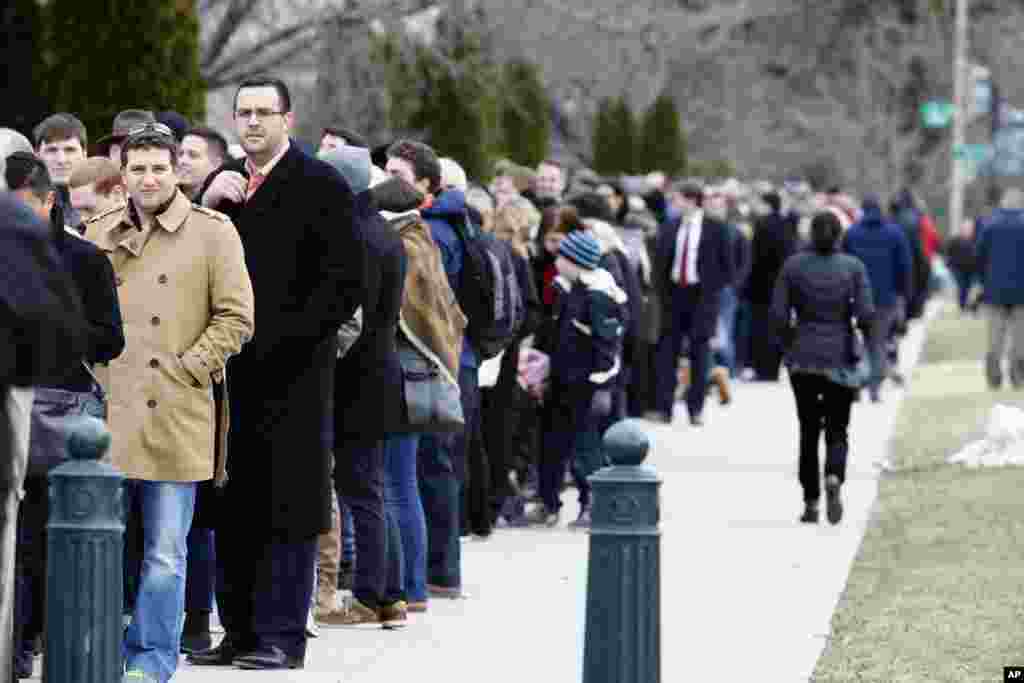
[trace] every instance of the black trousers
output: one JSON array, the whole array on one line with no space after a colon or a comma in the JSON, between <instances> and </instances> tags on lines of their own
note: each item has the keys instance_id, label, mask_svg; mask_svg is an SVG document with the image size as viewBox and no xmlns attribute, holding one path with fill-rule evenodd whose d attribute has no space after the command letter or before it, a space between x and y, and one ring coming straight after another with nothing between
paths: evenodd
<instances>
[{"instance_id":1,"label":"black trousers","mask_svg":"<svg viewBox=\"0 0 1024 683\"><path fill-rule=\"evenodd\" d=\"M795 397L800 430L799 453L799 479L802 487L805 502L818 502L821 492L821 473L819 464L818 449L822 431L824 431L826 447L825 476L836 475L841 483L845 481L848 446L848 429L855 390L836 383L821 375L807 373L793 372L790 378Z\"/></svg>"},{"instance_id":2,"label":"black trousers","mask_svg":"<svg viewBox=\"0 0 1024 683\"><path fill-rule=\"evenodd\" d=\"M353 521L356 556L353 595L366 606L375 609L390 601L385 594L387 579L387 555L388 523L384 509L384 459L383 440L356 436L336 435L334 481L339 500L350 509Z\"/></svg>"},{"instance_id":3,"label":"black trousers","mask_svg":"<svg viewBox=\"0 0 1024 683\"><path fill-rule=\"evenodd\" d=\"M663 319L662 332L657 348L656 409L667 417L672 417L678 378L678 364L684 340L689 340L690 382L686 397L687 408L691 417L701 415L704 406L710 369L710 343L718 313L717 305L708 306L702 299L702 286L698 284L685 287L674 287L671 296L671 308L667 319Z\"/></svg>"},{"instance_id":4,"label":"black trousers","mask_svg":"<svg viewBox=\"0 0 1024 683\"><path fill-rule=\"evenodd\" d=\"M17 526L17 545L15 553L14 648L15 667L31 672L32 664L33 640L43 632L45 607L47 535L46 530L49 514L48 481L45 477L27 477L24 484L25 495L19 508Z\"/></svg>"},{"instance_id":5,"label":"black trousers","mask_svg":"<svg viewBox=\"0 0 1024 683\"><path fill-rule=\"evenodd\" d=\"M306 622L312 599L317 543L316 536L305 539L271 537L264 529L252 529L241 504L234 507L234 514L221 514L216 531L217 545L217 601L221 620L227 635L239 650L248 651L276 646L289 656L304 657L306 649ZM229 492L220 502L244 500L244 492ZM229 480L226 489L230 489L233 483Z\"/></svg>"},{"instance_id":6,"label":"black trousers","mask_svg":"<svg viewBox=\"0 0 1024 683\"><path fill-rule=\"evenodd\" d=\"M627 412L630 417L641 417L648 411L656 408L654 400L655 391L656 363L656 345L644 340L638 339L635 343L634 353L632 358L631 371L627 388Z\"/></svg>"},{"instance_id":7,"label":"black trousers","mask_svg":"<svg viewBox=\"0 0 1024 683\"><path fill-rule=\"evenodd\" d=\"M775 381L779 379L780 367L783 356L783 351L778 326L769 304L751 304L751 366L755 373L757 379L763 381Z\"/></svg>"}]
</instances>

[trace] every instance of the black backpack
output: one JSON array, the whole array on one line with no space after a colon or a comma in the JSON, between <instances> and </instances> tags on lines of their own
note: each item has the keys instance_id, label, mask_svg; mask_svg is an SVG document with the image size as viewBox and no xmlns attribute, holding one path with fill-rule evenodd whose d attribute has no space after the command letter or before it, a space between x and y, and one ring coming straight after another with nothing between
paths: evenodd
<instances>
[{"instance_id":1,"label":"black backpack","mask_svg":"<svg viewBox=\"0 0 1024 683\"><path fill-rule=\"evenodd\" d=\"M456 221L454 227L464 247L460 284L456 293L461 308L468 319L466 333L483 360L495 357L514 341L525 320L525 306L510 247L491 235L480 233L469 221L467 215L462 222Z\"/></svg>"}]
</instances>

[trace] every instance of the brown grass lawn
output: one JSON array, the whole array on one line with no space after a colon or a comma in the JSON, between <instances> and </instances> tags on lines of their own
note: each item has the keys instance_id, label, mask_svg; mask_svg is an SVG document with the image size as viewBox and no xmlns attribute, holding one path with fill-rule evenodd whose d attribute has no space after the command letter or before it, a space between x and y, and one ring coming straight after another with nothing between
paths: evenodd
<instances>
[{"instance_id":1,"label":"brown grass lawn","mask_svg":"<svg viewBox=\"0 0 1024 683\"><path fill-rule=\"evenodd\" d=\"M873 518L852 568L845 591L833 617L830 639L811 679L817 683L856 681L895 683L1002 681L1003 666L1024 664L1024 468L969 469L944 464L946 458L967 443L980 437L990 408L996 401L1024 406L1024 394L1010 391L990 392L984 386L981 361L986 341L983 324L948 312L932 321L919 367L914 374L893 435L891 462L897 469L882 478Z\"/></svg>"}]
</instances>

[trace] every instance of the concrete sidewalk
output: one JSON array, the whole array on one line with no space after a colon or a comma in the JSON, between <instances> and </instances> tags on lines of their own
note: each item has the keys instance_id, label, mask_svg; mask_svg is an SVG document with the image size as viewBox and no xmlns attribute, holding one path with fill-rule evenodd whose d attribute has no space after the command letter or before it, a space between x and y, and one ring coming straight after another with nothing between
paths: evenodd
<instances>
[{"instance_id":1,"label":"concrete sidewalk","mask_svg":"<svg viewBox=\"0 0 1024 683\"><path fill-rule=\"evenodd\" d=\"M881 404L856 403L852 420L848 477L844 490L845 518L839 526L797 524L803 501L796 475L798 429L793 399L788 384L737 384L734 403L724 408L709 400L706 426L697 430L688 425L682 405L675 425L649 425L653 448L649 460L664 477L662 500L662 652L664 681L735 681L737 668L749 671L759 680L779 683L808 681L829 634L830 620L865 530L876 494L880 463L886 458L888 441L902 393L888 387ZM183 661L175 680L180 683L249 681L379 683L407 680L469 680L479 677L490 683L575 683L580 681L586 584L587 535L565 529L553 530L498 530L488 542L464 542L465 601L432 600L429 614L412 616L409 627L396 631L326 630L311 642L304 672L244 672L221 668L194 668ZM903 347L903 366L907 376L922 344L923 323L913 327ZM568 491L565 518L576 514L575 491Z\"/></svg>"}]
</instances>

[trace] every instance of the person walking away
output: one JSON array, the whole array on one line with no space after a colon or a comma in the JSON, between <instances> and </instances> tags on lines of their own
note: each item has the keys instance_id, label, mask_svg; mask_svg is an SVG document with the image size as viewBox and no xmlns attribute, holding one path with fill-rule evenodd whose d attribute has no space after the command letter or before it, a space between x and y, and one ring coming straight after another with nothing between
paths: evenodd
<instances>
[{"instance_id":1,"label":"person walking away","mask_svg":"<svg viewBox=\"0 0 1024 683\"><path fill-rule=\"evenodd\" d=\"M331 166L304 153L289 137L296 118L287 84L277 78L254 78L239 84L234 101L236 130L247 157L225 163L204 191L203 202L232 216L238 228L255 291L260 333L229 363L231 432L228 474L216 527L218 576L217 605L226 636L216 648L189 656L194 664L260 669L295 669L304 667L307 639L306 627L313 591L317 537L330 529L332 414L338 329L355 314L364 294L365 248L354 215L354 199L348 184Z\"/></svg>"},{"instance_id":2,"label":"person walking away","mask_svg":"<svg viewBox=\"0 0 1024 683\"><path fill-rule=\"evenodd\" d=\"M948 239L944 249L947 263L954 276L957 286L959 307L961 312L966 312L969 307L970 292L977 278L976 236L975 223L974 219L966 218L962 223L956 234Z\"/></svg>"},{"instance_id":3,"label":"person walking away","mask_svg":"<svg viewBox=\"0 0 1024 683\"><path fill-rule=\"evenodd\" d=\"M997 390L1002 386L1004 362L1009 355L1009 376L1012 387L1018 390L1024 383L1024 271L1020 266L1024 261L1024 191L1017 188L1009 188L1005 192L1000 205L979 237L977 249L977 266L984 286L989 340L985 361L986 380L990 389Z\"/></svg>"},{"instance_id":4,"label":"person walking away","mask_svg":"<svg viewBox=\"0 0 1024 683\"><path fill-rule=\"evenodd\" d=\"M890 203L890 212L892 217L902 228L910 249L912 264L912 289L905 303L907 322L922 317L927 299L931 274L931 265L922 236L921 224L922 214L916 207L912 194L905 191L897 195Z\"/></svg>"},{"instance_id":5,"label":"person walking away","mask_svg":"<svg viewBox=\"0 0 1024 683\"><path fill-rule=\"evenodd\" d=\"M793 223L783 216L781 210L781 197L775 192L763 194L762 199L769 208L770 213L755 222L751 246L751 270L742 296L751 303L751 362L755 381L778 382L783 352L782 345L771 309L771 299L775 283L784 263L796 250L797 239Z\"/></svg>"},{"instance_id":6,"label":"person walking away","mask_svg":"<svg viewBox=\"0 0 1024 683\"><path fill-rule=\"evenodd\" d=\"M126 680L165 683L173 676L178 664L185 594L186 540L192 522L197 482L224 478L223 459L215 463L215 431L212 388L213 376L222 374L227 362L254 334L253 290L238 232L227 217L192 204L177 187L178 144L164 124L147 124L131 132L121 146L123 175L129 198L128 204L86 222L86 237L104 251L113 265L127 340L124 354L96 370L109 395L109 421L113 439L111 462L126 475L125 510L137 500L144 541L141 568L133 617L125 635Z\"/></svg>"},{"instance_id":7,"label":"person walking away","mask_svg":"<svg viewBox=\"0 0 1024 683\"><path fill-rule=\"evenodd\" d=\"M863 202L861 219L846 232L843 241L843 251L860 259L864 263L873 289L872 293L875 310L868 340L868 350L872 367L872 379L868 386L872 402L880 402L880 386L890 373L888 345L901 316L900 299L909 300L912 287L912 269L910 249L903 231L884 217L877 197L869 196Z\"/></svg>"},{"instance_id":8,"label":"person walking away","mask_svg":"<svg viewBox=\"0 0 1024 683\"><path fill-rule=\"evenodd\" d=\"M81 297L85 312L87 352L68 366L59 381L40 382L35 388L35 409L45 406L66 405L68 401L84 402L94 416L103 417L103 407L95 394L97 389L90 369L98 363L105 363L121 354L125 344L121 315L112 268L104 253L67 226L56 222L63 214L52 211L56 189L43 162L31 153L17 153L7 158L6 177L7 187L35 209L42 220L51 222L51 237L66 272L70 273ZM30 464L18 520L16 623L15 673L22 678L31 677L35 639L42 634L46 572L46 527L49 515L48 481L43 463L52 463L58 456L46 452L55 446L50 440L31 438L30 443Z\"/></svg>"},{"instance_id":9,"label":"person walking away","mask_svg":"<svg viewBox=\"0 0 1024 683\"><path fill-rule=\"evenodd\" d=\"M787 258L774 289L772 309L785 338L789 340L785 361L795 398L799 425L799 479L803 492L804 510L800 518L802 523L818 523L821 491L821 474L818 451L822 430L825 436L826 454L824 469L828 521L838 525L843 515L841 487L845 480L849 448L848 431L856 381L851 370L855 348L853 320L863 333L869 332L874 309L869 275L862 261L837 250L842 228L838 217L828 210L814 216L810 228L811 248Z\"/></svg>"}]
</instances>

